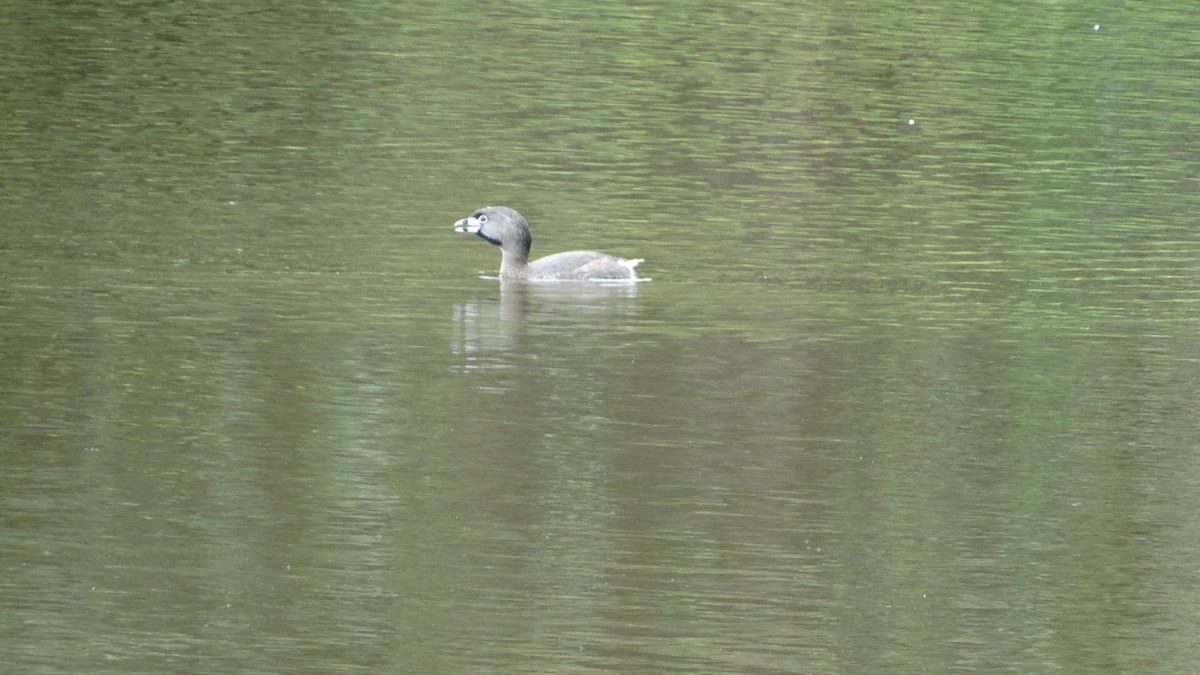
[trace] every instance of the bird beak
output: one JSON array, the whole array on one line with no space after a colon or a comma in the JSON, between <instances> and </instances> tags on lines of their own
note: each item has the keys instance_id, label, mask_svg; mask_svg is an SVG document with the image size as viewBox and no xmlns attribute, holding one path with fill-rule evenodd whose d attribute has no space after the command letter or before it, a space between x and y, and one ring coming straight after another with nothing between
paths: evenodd
<instances>
[{"instance_id":1,"label":"bird beak","mask_svg":"<svg viewBox=\"0 0 1200 675\"><path fill-rule=\"evenodd\" d=\"M455 223L454 231L458 233L479 234L482 225L477 218L469 217L460 220Z\"/></svg>"}]
</instances>

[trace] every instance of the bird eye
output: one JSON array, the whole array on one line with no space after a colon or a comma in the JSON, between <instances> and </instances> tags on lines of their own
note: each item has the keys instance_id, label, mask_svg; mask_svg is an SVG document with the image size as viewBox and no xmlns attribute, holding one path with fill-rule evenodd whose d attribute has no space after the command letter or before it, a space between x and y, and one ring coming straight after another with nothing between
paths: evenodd
<instances>
[{"instance_id":1,"label":"bird eye","mask_svg":"<svg viewBox=\"0 0 1200 675\"><path fill-rule=\"evenodd\" d=\"M477 216L477 220L481 223L486 223L489 217L485 214L479 214L481 215Z\"/></svg>"}]
</instances>

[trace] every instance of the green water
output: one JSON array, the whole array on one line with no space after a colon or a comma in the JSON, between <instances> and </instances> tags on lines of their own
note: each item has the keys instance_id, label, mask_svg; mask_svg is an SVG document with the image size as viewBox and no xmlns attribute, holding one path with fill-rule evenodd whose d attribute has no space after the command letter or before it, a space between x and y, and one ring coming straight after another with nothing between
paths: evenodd
<instances>
[{"instance_id":1,"label":"green water","mask_svg":"<svg viewBox=\"0 0 1200 675\"><path fill-rule=\"evenodd\" d=\"M1198 12L1175 3L916 6L910 3L435 3L173 3L5 4L2 9L0 204L0 663L21 672L1190 672L1200 660L1196 598L1200 349L1200 246L1193 129L1200 119ZM483 204L513 205L533 222L536 255L583 247L646 260L638 286L499 285L497 250L450 227Z\"/></svg>"}]
</instances>

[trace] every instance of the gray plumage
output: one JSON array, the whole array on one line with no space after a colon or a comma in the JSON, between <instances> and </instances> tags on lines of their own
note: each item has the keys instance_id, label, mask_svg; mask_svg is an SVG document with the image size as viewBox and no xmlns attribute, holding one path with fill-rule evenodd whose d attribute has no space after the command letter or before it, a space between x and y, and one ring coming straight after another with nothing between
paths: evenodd
<instances>
[{"instance_id":1,"label":"gray plumage","mask_svg":"<svg viewBox=\"0 0 1200 675\"><path fill-rule=\"evenodd\" d=\"M516 211L507 207L485 207L474 212L470 217L457 221L454 228L456 232L474 234L501 248L502 260L499 275L501 279L572 280L638 279L634 269L643 259L624 259L593 251L572 251L555 254L532 261L528 261L532 240L528 222Z\"/></svg>"}]
</instances>

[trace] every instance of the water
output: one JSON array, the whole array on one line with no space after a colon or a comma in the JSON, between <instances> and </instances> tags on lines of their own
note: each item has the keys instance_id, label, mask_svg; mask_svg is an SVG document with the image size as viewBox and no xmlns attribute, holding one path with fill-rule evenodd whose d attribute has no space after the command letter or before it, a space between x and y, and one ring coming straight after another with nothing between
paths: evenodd
<instances>
[{"instance_id":1,"label":"water","mask_svg":"<svg viewBox=\"0 0 1200 675\"><path fill-rule=\"evenodd\" d=\"M0 380L0 661L21 672L881 672L1169 672L1195 669L1196 468L1200 239L1194 226L1195 11L1162 2L1100 9L885 5L596 3L573 9L520 4L179 5L6 6L0 200ZM515 206L533 222L535 256L580 247L640 258L649 283L620 286L498 283L499 252L451 225L485 203Z\"/></svg>"}]
</instances>

